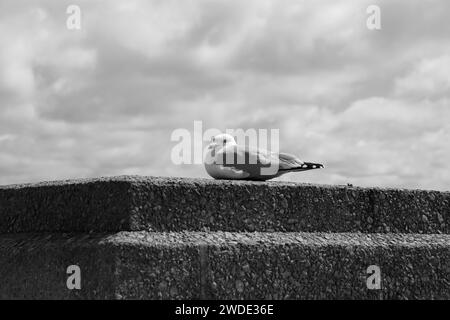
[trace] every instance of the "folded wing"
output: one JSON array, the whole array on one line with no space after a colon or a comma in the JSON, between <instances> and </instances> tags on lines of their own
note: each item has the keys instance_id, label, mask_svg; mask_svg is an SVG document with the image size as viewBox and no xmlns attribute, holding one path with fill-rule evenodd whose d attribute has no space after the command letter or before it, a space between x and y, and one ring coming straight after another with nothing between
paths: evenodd
<instances>
[{"instance_id":1,"label":"folded wing","mask_svg":"<svg viewBox=\"0 0 450 320\"><path fill-rule=\"evenodd\" d=\"M233 170L245 172L249 176L245 179L254 180L266 180L277 176L279 167L279 158L275 155L265 150L235 145L232 145L223 147L216 155L216 163L221 165L226 168L233 168Z\"/></svg>"}]
</instances>

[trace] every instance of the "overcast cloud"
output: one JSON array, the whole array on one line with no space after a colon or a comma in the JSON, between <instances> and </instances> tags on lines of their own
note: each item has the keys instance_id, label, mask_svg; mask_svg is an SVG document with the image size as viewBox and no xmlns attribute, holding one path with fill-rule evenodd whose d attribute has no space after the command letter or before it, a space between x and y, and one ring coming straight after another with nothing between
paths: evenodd
<instances>
[{"instance_id":1,"label":"overcast cloud","mask_svg":"<svg viewBox=\"0 0 450 320\"><path fill-rule=\"evenodd\" d=\"M201 165L174 165L169 156L174 143L170 141L172 130L179 128L193 129L194 120L202 120L204 128L268 128L280 128L280 147L305 159L324 163L327 169L282 177L287 180L332 184L346 184L450 190L450 25L449 20L450 2L445 0L327 1L309 0L238 0L70 1L41 1L2 0L0 10L0 184L67 178L130 174L172 176L207 177ZM366 8L372 4L380 5L382 30L366 29ZM69 4L79 5L82 11L81 30L68 30L66 9Z\"/></svg>"}]
</instances>

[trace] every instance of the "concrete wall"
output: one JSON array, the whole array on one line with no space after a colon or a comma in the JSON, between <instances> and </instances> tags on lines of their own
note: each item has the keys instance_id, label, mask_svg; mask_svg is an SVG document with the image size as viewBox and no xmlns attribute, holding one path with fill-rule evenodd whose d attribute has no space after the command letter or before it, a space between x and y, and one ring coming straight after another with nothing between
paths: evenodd
<instances>
[{"instance_id":1,"label":"concrete wall","mask_svg":"<svg viewBox=\"0 0 450 320\"><path fill-rule=\"evenodd\" d=\"M291 183L268 182L220 181L204 179L178 179L143 177L117 177L104 179L70 181L0 187L0 298L195 299L388 299L419 298L450 299L450 193L433 191L381 189L310 185ZM68 265L79 265L83 284L81 290L69 290L66 285ZM370 290L367 286L367 267L375 265L381 268L381 290Z\"/></svg>"}]
</instances>

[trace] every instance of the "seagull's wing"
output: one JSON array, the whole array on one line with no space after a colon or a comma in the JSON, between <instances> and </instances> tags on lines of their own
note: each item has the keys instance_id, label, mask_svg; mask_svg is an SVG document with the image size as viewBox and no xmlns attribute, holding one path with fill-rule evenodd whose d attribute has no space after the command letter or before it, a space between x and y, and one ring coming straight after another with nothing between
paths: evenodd
<instances>
[{"instance_id":1,"label":"seagull's wing","mask_svg":"<svg viewBox=\"0 0 450 320\"><path fill-rule=\"evenodd\" d=\"M250 174L242 170L240 170L230 166L216 166L214 171L212 172L212 176L216 178L223 179L245 179L249 178Z\"/></svg>"},{"instance_id":2,"label":"seagull's wing","mask_svg":"<svg viewBox=\"0 0 450 320\"><path fill-rule=\"evenodd\" d=\"M246 179L261 180L266 180L274 177L277 175L279 167L279 158L266 150L246 147L235 145L230 145L222 148L216 155L216 163L220 164L225 168L231 168L236 171L245 173L247 175Z\"/></svg>"},{"instance_id":3,"label":"seagull's wing","mask_svg":"<svg viewBox=\"0 0 450 320\"><path fill-rule=\"evenodd\" d=\"M289 169L301 167L304 163L304 162L294 155L286 153L281 153L278 155L280 162L280 169L284 170Z\"/></svg>"}]
</instances>

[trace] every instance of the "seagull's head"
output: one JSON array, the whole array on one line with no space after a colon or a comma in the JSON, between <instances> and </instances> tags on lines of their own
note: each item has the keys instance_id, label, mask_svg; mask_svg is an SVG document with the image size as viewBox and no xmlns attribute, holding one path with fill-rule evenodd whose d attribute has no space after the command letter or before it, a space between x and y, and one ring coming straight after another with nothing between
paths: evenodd
<instances>
[{"instance_id":1,"label":"seagull's head","mask_svg":"<svg viewBox=\"0 0 450 320\"><path fill-rule=\"evenodd\" d=\"M209 146L210 149L218 147L223 147L227 145L236 145L236 141L235 141L234 137L229 134L220 134L211 138L211 142Z\"/></svg>"}]
</instances>

